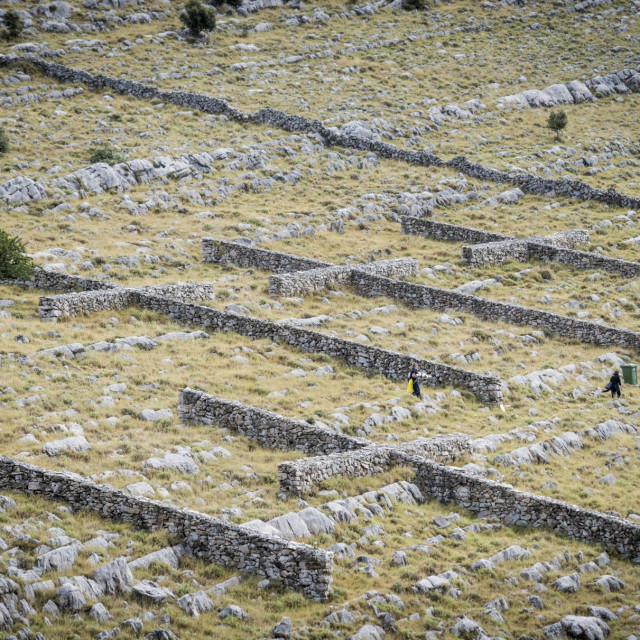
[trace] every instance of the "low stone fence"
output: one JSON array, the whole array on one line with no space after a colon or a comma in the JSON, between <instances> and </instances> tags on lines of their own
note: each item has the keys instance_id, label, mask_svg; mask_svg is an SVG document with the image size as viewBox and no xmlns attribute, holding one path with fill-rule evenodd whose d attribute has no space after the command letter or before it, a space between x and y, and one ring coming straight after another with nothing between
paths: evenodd
<instances>
[{"instance_id":1,"label":"low stone fence","mask_svg":"<svg viewBox=\"0 0 640 640\"><path fill-rule=\"evenodd\" d=\"M332 579L332 553L304 544L289 542L277 537L261 534L246 528L218 520L207 515L124 493L107 485L97 485L78 476L55 472L0 457L0 487L67 503L74 509L95 511L103 518L125 522L144 529L167 531L174 539L186 541L196 557L208 562L235 568L240 571L279 581L287 588L300 590L308 597L322 601L328 596Z\"/></svg>"},{"instance_id":2,"label":"low stone fence","mask_svg":"<svg viewBox=\"0 0 640 640\"><path fill-rule=\"evenodd\" d=\"M543 261L550 261L568 265L577 268L599 270L615 273L627 278L640 277L640 263L603 256L594 252L589 252L550 246L545 244L528 242L529 259L537 259Z\"/></svg>"},{"instance_id":3,"label":"low stone fence","mask_svg":"<svg viewBox=\"0 0 640 640\"><path fill-rule=\"evenodd\" d=\"M0 280L0 285L20 286L27 288L33 288L66 292L111 289L118 288L116 284L106 281L74 275L69 275L47 270L36 268L30 280Z\"/></svg>"},{"instance_id":4,"label":"low stone fence","mask_svg":"<svg viewBox=\"0 0 640 640\"><path fill-rule=\"evenodd\" d=\"M529 326L546 330L555 335L601 346L616 346L640 353L640 334L629 330L572 318L540 310L489 300L485 298L429 286L391 279L354 270L351 283L359 295L373 297L381 296L391 298L417 308L429 308L443 311L454 310L472 314L484 320L493 322L500 321L512 324Z\"/></svg>"},{"instance_id":5,"label":"low stone fence","mask_svg":"<svg viewBox=\"0 0 640 640\"><path fill-rule=\"evenodd\" d=\"M400 259L376 261L366 264L336 266L271 276L269 278L269 293L273 296L289 296L306 295L314 291L325 289L329 287L350 284L353 272L358 270L379 275L401 277L417 274L417 262L411 258L400 258Z\"/></svg>"},{"instance_id":6,"label":"low stone fence","mask_svg":"<svg viewBox=\"0 0 640 640\"><path fill-rule=\"evenodd\" d=\"M338 433L330 428L301 421L288 419L278 414L242 404L238 402L226 401L197 390L185 388L180 391L178 405L178 417L183 421L201 425L214 425L221 428L228 428L258 442L262 447L281 450L296 450L314 454L324 454L356 450L368 447L370 443L366 440Z\"/></svg>"},{"instance_id":7,"label":"low stone fence","mask_svg":"<svg viewBox=\"0 0 640 640\"><path fill-rule=\"evenodd\" d=\"M425 374L423 381L431 387L451 386L468 390L482 402L493 403L502 401L502 383L499 378L475 373L454 367L351 341L307 329L217 310L209 307L185 303L156 296L137 294L137 304L143 308L168 316L172 321L218 331L230 331L254 339L267 339L277 341L311 353L320 353L343 360L349 365L371 372L376 372L394 381L405 381L413 363Z\"/></svg>"},{"instance_id":8,"label":"low stone fence","mask_svg":"<svg viewBox=\"0 0 640 640\"><path fill-rule=\"evenodd\" d=\"M628 278L640 276L640 263L603 256L598 253L576 250L576 246L587 245L590 241L589 233L585 230L571 230L552 234L548 236L519 239L452 224L410 216L403 216L401 222L402 232L406 234L422 235L441 240L469 243L473 246L463 246L462 256L466 263L474 267L501 264L509 260L524 262L534 259L565 264L576 268L608 271Z\"/></svg>"},{"instance_id":9,"label":"low stone fence","mask_svg":"<svg viewBox=\"0 0 640 640\"><path fill-rule=\"evenodd\" d=\"M283 273L307 270L334 266L329 263L314 260L285 253L268 250L246 245L240 243L203 237L201 247L202 261L223 264L232 264L244 268L257 268L276 273Z\"/></svg>"},{"instance_id":10,"label":"low stone fence","mask_svg":"<svg viewBox=\"0 0 640 640\"><path fill-rule=\"evenodd\" d=\"M55 321L60 318L101 311L121 309L136 304L138 294L161 296L180 301L206 300L214 298L214 286L210 283L179 283L169 285L147 286L132 288L117 287L109 289L40 297L38 313L41 319L47 321Z\"/></svg>"},{"instance_id":11,"label":"low stone fence","mask_svg":"<svg viewBox=\"0 0 640 640\"><path fill-rule=\"evenodd\" d=\"M511 526L544 527L558 535L615 549L622 555L640 563L640 526L619 518L546 497L520 491L509 485L499 483L475 476L458 468L446 466L414 456L402 457L397 453L398 463L415 468L416 475L413 481L425 495L444 503L452 502L480 517L495 517L505 524Z\"/></svg>"},{"instance_id":12,"label":"low stone fence","mask_svg":"<svg viewBox=\"0 0 640 640\"><path fill-rule=\"evenodd\" d=\"M403 234L422 235L439 240L458 242L467 242L473 244L498 242L515 239L513 237L506 235L484 231L469 227L442 222L431 219L405 215L401 217L401 229Z\"/></svg>"},{"instance_id":13,"label":"low stone fence","mask_svg":"<svg viewBox=\"0 0 640 640\"><path fill-rule=\"evenodd\" d=\"M605 190L595 188L581 181L564 179L556 180L540 178L531 174L504 172L471 162L464 156L458 156L446 162L441 158L424 150L419 151L400 148L394 145L355 134L346 134L334 127L326 127L319 121L265 107L253 113L245 113L230 106L226 101L209 96L186 92L161 91L143 83L102 75L96 75L47 61L33 54L19 55L12 53L7 55L0 55L0 67L18 63L33 65L43 74L59 81L83 84L94 90L105 89L142 99L153 99L187 108L225 116L237 122L263 124L289 131L319 135L327 146L335 146L372 152L380 157L422 166L445 166L479 180L511 184L520 188L523 192L554 197L560 195L605 203L609 205L633 209L640 209L640 199L623 195L612 188Z\"/></svg>"},{"instance_id":14,"label":"low stone fence","mask_svg":"<svg viewBox=\"0 0 640 640\"><path fill-rule=\"evenodd\" d=\"M393 466L404 463L404 458L396 456L398 452L408 453L422 456L442 462L451 462L471 452L469 436L462 434L453 434L418 440L396 445L383 445L367 442L368 447L346 453L337 453L283 462L278 465L278 478L281 490L299 496L309 492L316 486L328 479L337 475L343 475L351 478L376 475L384 472Z\"/></svg>"}]
</instances>

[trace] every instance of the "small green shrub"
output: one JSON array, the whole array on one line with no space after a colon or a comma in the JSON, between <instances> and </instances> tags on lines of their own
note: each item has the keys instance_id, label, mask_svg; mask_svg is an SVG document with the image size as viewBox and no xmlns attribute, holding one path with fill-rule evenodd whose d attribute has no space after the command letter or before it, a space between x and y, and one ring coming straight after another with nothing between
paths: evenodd
<instances>
[{"instance_id":1,"label":"small green shrub","mask_svg":"<svg viewBox=\"0 0 640 640\"><path fill-rule=\"evenodd\" d=\"M32 259L26 253L22 240L18 237L10 237L4 230L0 230L0 279L26 279L30 278L35 268Z\"/></svg>"},{"instance_id":2,"label":"small green shrub","mask_svg":"<svg viewBox=\"0 0 640 640\"><path fill-rule=\"evenodd\" d=\"M9 139L4 129L0 126L0 154L3 154L9 151L10 145Z\"/></svg>"},{"instance_id":3,"label":"small green shrub","mask_svg":"<svg viewBox=\"0 0 640 640\"><path fill-rule=\"evenodd\" d=\"M549 115L547 123L548 128L555 132L555 141L560 141L560 132L566 127L568 122L568 118L565 112L561 110L557 111L552 111Z\"/></svg>"},{"instance_id":4,"label":"small green shrub","mask_svg":"<svg viewBox=\"0 0 640 640\"><path fill-rule=\"evenodd\" d=\"M92 164L97 163L106 163L110 165L114 165L124 161L123 157L117 149L109 145L105 145L101 147L92 147L90 150L89 160Z\"/></svg>"},{"instance_id":5,"label":"small green shrub","mask_svg":"<svg viewBox=\"0 0 640 640\"><path fill-rule=\"evenodd\" d=\"M212 8L202 5L199 0L189 0L185 5L183 10L180 14L180 20L190 32L192 36L199 37L202 31L210 31L215 29L216 24L215 13Z\"/></svg>"},{"instance_id":6,"label":"small green shrub","mask_svg":"<svg viewBox=\"0 0 640 640\"><path fill-rule=\"evenodd\" d=\"M17 12L9 8L5 13L3 17L4 26L6 27L5 37L9 40L15 40L21 35L23 28L23 24Z\"/></svg>"},{"instance_id":7,"label":"small green shrub","mask_svg":"<svg viewBox=\"0 0 640 640\"><path fill-rule=\"evenodd\" d=\"M415 10L420 11L425 9L425 4L424 0L402 0L402 9L407 11L411 11Z\"/></svg>"}]
</instances>

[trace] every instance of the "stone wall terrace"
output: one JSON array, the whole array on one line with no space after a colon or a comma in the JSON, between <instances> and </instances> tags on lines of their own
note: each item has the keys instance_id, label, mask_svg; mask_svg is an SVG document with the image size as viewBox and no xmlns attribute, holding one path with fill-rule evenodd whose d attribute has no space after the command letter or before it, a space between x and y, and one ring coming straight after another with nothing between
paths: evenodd
<instances>
[{"instance_id":1,"label":"stone wall terrace","mask_svg":"<svg viewBox=\"0 0 640 640\"><path fill-rule=\"evenodd\" d=\"M30 280L0 280L0 285L19 286L27 288L32 288L65 292L83 291L107 289L113 289L119 287L116 284L106 281L74 275L69 275L52 271L48 271L40 268L36 268Z\"/></svg>"},{"instance_id":2,"label":"stone wall terrace","mask_svg":"<svg viewBox=\"0 0 640 640\"><path fill-rule=\"evenodd\" d=\"M640 334L629 330L563 316L540 310L494 301L480 297L439 288L386 278L354 270L352 284L359 295L374 297L380 296L394 299L413 307L434 309L444 311L454 310L472 314L484 320L493 322L500 321L512 324L530 326L534 328L548 331L554 335L602 346L616 346L640 353Z\"/></svg>"},{"instance_id":3,"label":"stone wall terrace","mask_svg":"<svg viewBox=\"0 0 640 640\"><path fill-rule=\"evenodd\" d=\"M403 149L391 144L351 134L344 134L334 127L325 127L321 122L269 108L264 108L252 113L244 113L230 106L226 101L209 96L186 92L162 91L139 82L124 80L104 75L98 75L49 62L32 54L19 55L13 53L0 56L0 67L22 62L35 66L40 72L59 81L84 84L94 90L107 89L142 99L154 99L184 107L226 116L240 123L255 123L278 127L284 130L318 134L327 146L335 146L373 152L380 157L422 166L445 166L480 180L516 185L524 192L553 197L564 196L601 202L614 206L635 209L640 208L640 199L623 195L612 188L605 190L595 188L581 181L565 179L556 180L540 178L532 174L504 172L471 162L464 156L457 156L447 162L427 151L418 151Z\"/></svg>"},{"instance_id":4,"label":"stone wall terrace","mask_svg":"<svg viewBox=\"0 0 640 640\"><path fill-rule=\"evenodd\" d=\"M78 476L50 471L0 456L0 487L5 490L19 491L53 500L66 502L74 509L96 511L102 518L126 522L140 528L154 530L166 530L174 539L186 541L196 557L208 562L236 568L240 571L279 581L287 588L301 590L307 597L322 600L328 596L332 579L332 553L303 544L290 542L216 519L201 513L126 494L107 485L97 485Z\"/></svg>"},{"instance_id":5,"label":"stone wall terrace","mask_svg":"<svg viewBox=\"0 0 640 640\"><path fill-rule=\"evenodd\" d=\"M271 276L269 278L269 294L273 296L303 296L315 291L325 289L331 286L337 286L350 284L353 271L358 270L379 275L401 277L417 274L417 262L410 257L390 260L384 260L363 264L336 266Z\"/></svg>"},{"instance_id":6,"label":"stone wall terrace","mask_svg":"<svg viewBox=\"0 0 640 640\"><path fill-rule=\"evenodd\" d=\"M357 451L338 453L282 462L278 466L278 478L281 490L299 496L307 493L327 479L337 475L343 475L351 478L356 477L371 476L385 472L391 467L404 461L402 457L398 460L396 455L398 451L428 458L443 462L451 462L471 452L469 436L462 434L450 434L426 439L424 438L396 445L380 445L368 442L368 446Z\"/></svg>"},{"instance_id":7,"label":"stone wall terrace","mask_svg":"<svg viewBox=\"0 0 640 640\"><path fill-rule=\"evenodd\" d=\"M232 264L244 268L256 268L275 273L283 273L307 270L334 266L329 263L314 260L285 253L273 251L245 245L240 243L210 238L203 238L201 248L203 262L210 262L222 264Z\"/></svg>"},{"instance_id":8,"label":"stone wall terrace","mask_svg":"<svg viewBox=\"0 0 640 640\"><path fill-rule=\"evenodd\" d=\"M406 456L401 464L415 468L416 475L413 481L425 495L444 503L452 502L480 517L496 517L507 526L544 527L558 535L617 550L624 557L640 562L640 526L619 518L546 497L520 491L510 486L475 476L458 468L447 466L414 456ZM399 461L402 455L396 454Z\"/></svg>"},{"instance_id":9,"label":"stone wall terrace","mask_svg":"<svg viewBox=\"0 0 640 640\"><path fill-rule=\"evenodd\" d=\"M424 382L430 386L452 386L470 391L482 402L493 403L502 401L501 382L498 378L475 373L447 365L432 362L396 352L357 343L311 330L221 311L208 307L185 303L169 299L136 293L136 304L144 308L167 316L175 322L218 331L230 331L255 339L268 339L287 344L306 352L321 353L340 359L348 364L370 372L376 372L392 380L405 381L411 366L414 362L425 375Z\"/></svg>"},{"instance_id":10,"label":"stone wall terrace","mask_svg":"<svg viewBox=\"0 0 640 640\"><path fill-rule=\"evenodd\" d=\"M262 447L281 450L295 450L321 455L335 452L351 451L369 446L368 441L338 433L327 427L311 424L304 421L292 420L272 412L245 405L238 402L226 401L197 390L185 388L180 391L178 405L178 414L180 419L186 422L203 425L211 425L232 430L257 441Z\"/></svg>"},{"instance_id":11,"label":"stone wall terrace","mask_svg":"<svg viewBox=\"0 0 640 640\"><path fill-rule=\"evenodd\" d=\"M46 321L55 321L59 318L103 311L120 309L137 304L137 294L141 293L146 295L161 296L180 301L206 300L214 298L214 289L212 283L189 283L149 286L135 288L115 287L110 289L70 293L53 296L42 296L39 301L39 317Z\"/></svg>"},{"instance_id":12,"label":"stone wall terrace","mask_svg":"<svg viewBox=\"0 0 640 640\"><path fill-rule=\"evenodd\" d=\"M431 219L405 215L401 217L401 229L403 234L422 235L439 240L458 242L466 242L473 244L498 242L515 239L513 237L501 234L484 231L469 227L442 222Z\"/></svg>"}]
</instances>

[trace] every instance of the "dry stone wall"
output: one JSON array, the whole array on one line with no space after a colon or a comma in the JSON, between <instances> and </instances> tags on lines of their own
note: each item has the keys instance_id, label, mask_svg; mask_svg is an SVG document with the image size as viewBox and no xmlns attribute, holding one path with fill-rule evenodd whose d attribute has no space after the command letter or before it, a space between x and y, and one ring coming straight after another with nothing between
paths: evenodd
<instances>
[{"instance_id":1,"label":"dry stone wall","mask_svg":"<svg viewBox=\"0 0 640 640\"><path fill-rule=\"evenodd\" d=\"M484 231L469 227L442 222L431 219L405 215L401 219L401 229L403 234L422 235L436 239L455 242L467 242L473 244L497 242L516 239L511 236Z\"/></svg>"},{"instance_id":2,"label":"dry stone wall","mask_svg":"<svg viewBox=\"0 0 640 640\"><path fill-rule=\"evenodd\" d=\"M509 485L499 483L475 476L458 468L443 465L413 456L406 456L402 463L415 469L416 475L413 481L423 493L443 503L454 503L481 517L496 517L508 526L544 527L558 535L615 549L622 555L640 563L640 526L619 518L546 497L520 491ZM395 455L400 463L402 457L399 453Z\"/></svg>"},{"instance_id":3,"label":"dry stone wall","mask_svg":"<svg viewBox=\"0 0 640 640\"><path fill-rule=\"evenodd\" d=\"M272 412L221 399L197 390L184 388L179 393L178 412L179 418L186 422L203 425L214 425L221 428L227 428L255 440L263 447L281 450L297 450L318 455L361 449L370 446L368 441L338 433L327 427L311 424L304 421L292 420Z\"/></svg>"},{"instance_id":4,"label":"dry stone wall","mask_svg":"<svg viewBox=\"0 0 640 640\"><path fill-rule=\"evenodd\" d=\"M480 180L516 185L524 192L555 197L560 195L605 203L610 205L629 208L640 208L640 199L621 194L612 188L605 190L595 188L581 181L565 179L556 180L540 178L531 174L502 172L470 161L464 156L458 156L447 162L430 152L402 149L393 145L351 133L341 133L336 127L325 127L320 121L308 119L298 115L290 115L274 109L264 108L252 113L244 113L232 107L224 100L194 93L163 91L139 82L98 75L49 62L33 54L19 55L13 53L0 56L0 66L7 66L18 62L27 63L37 68L40 72L61 82L84 84L94 90L106 89L141 99L153 99L209 113L224 115L238 122L264 124L285 130L316 134L320 136L326 145L362 150L375 153L380 157L422 166L446 166Z\"/></svg>"},{"instance_id":5,"label":"dry stone wall","mask_svg":"<svg viewBox=\"0 0 640 640\"><path fill-rule=\"evenodd\" d=\"M629 330L577 319L531 308L493 301L480 297L439 288L391 279L354 270L351 283L359 295L374 297L381 296L398 300L410 306L446 311L454 310L472 314L484 320L494 322L499 321L513 324L529 326L547 331L554 335L602 346L617 346L640 353L640 334Z\"/></svg>"},{"instance_id":6,"label":"dry stone wall","mask_svg":"<svg viewBox=\"0 0 640 640\"><path fill-rule=\"evenodd\" d=\"M330 263L318 261L285 253L267 250L235 242L207 238L203 238L201 247L202 261L223 264L232 264L244 268L257 268L276 273L284 273L308 270L334 266Z\"/></svg>"},{"instance_id":7,"label":"dry stone wall","mask_svg":"<svg viewBox=\"0 0 640 640\"><path fill-rule=\"evenodd\" d=\"M0 284L5 285L16 286L66 292L98 290L101 289L113 289L119 286L107 281L73 275L69 275L37 268L30 280L0 280Z\"/></svg>"},{"instance_id":8,"label":"dry stone wall","mask_svg":"<svg viewBox=\"0 0 640 640\"><path fill-rule=\"evenodd\" d=\"M298 496L302 495L329 478L339 475L354 477L372 476L386 471L391 467L404 461L396 456L397 451L426 457L441 462L450 462L471 452L469 436L462 434L450 434L427 439L421 439L397 445L387 446L368 443L366 448L346 453L337 453L283 462L278 465L278 478L281 490Z\"/></svg>"},{"instance_id":9,"label":"dry stone wall","mask_svg":"<svg viewBox=\"0 0 640 640\"><path fill-rule=\"evenodd\" d=\"M269 293L273 296L289 296L306 295L314 291L325 289L331 286L350 285L354 271L361 271L386 276L404 277L417 274L417 262L409 257L400 259L378 261L362 265L354 265L336 266L271 276L269 278Z\"/></svg>"},{"instance_id":10,"label":"dry stone wall","mask_svg":"<svg viewBox=\"0 0 640 640\"><path fill-rule=\"evenodd\" d=\"M97 485L78 476L50 471L0 456L0 487L67 503L75 509L96 511L103 518L126 522L143 529L164 530L176 539L186 541L197 558L227 567L235 567L240 571L279 581L287 588L299 590L312 599L323 600L328 596L332 579L332 554L323 550L258 533L247 528L221 521L195 511L187 510L144 498L129 495L106 485Z\"/></svg>"},{"instance_id":11,"label":"dry stone wall","mask_svg":"<svg viewBox=\"0 0 640 640\"><path fill-rule=\"evenodd\" d=\"M206 300L214 298L214 289L212 283L179 283L177 284L128 288L120 287L103 290L88 291L41 297L39 301L39 317L46 321L54 321L59 318L107 310L120 309L137 304L137 295L141 293L148 295L159 295L181 301Z\"/></svg>"}]
</instances>

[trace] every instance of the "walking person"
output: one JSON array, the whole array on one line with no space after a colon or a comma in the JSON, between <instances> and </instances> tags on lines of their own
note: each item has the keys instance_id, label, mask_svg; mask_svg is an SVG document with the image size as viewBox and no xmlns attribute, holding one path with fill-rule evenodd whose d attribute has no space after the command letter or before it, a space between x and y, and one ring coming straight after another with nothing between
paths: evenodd
<instances>
[{"instance_id":1,"label":"walking person","mask_svg":"<svg viewBox=\"0 0 640 640\"><path fill-rule=\"evenodd\" d=\"M417 368L415 364L412 364L408 380L407 390L421 400L422 398L419 379L418 377L419 373Z\"/></svg>"},{"instance_id":2,"label":"walking person","mask_svg":"<svg viewBox=\"0 0 640 640\"><path fill-rule=\"evenodd\" d=\"M603 394L610 390L613 399L617 394L618 399L621 397L621 393L622 383L619 372L616 370L611 377L609 382L603 391Z\"/></svg>"}]
</instances>

